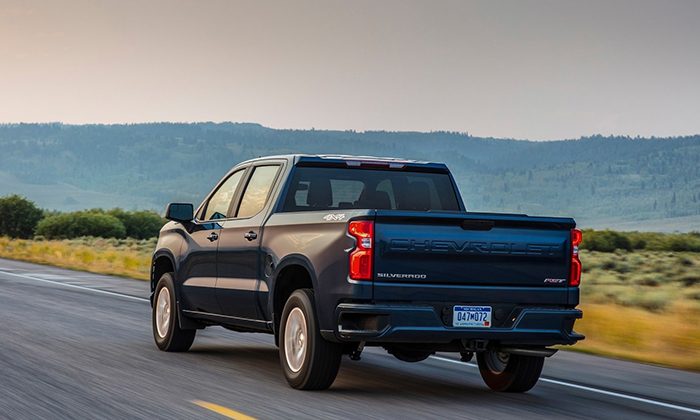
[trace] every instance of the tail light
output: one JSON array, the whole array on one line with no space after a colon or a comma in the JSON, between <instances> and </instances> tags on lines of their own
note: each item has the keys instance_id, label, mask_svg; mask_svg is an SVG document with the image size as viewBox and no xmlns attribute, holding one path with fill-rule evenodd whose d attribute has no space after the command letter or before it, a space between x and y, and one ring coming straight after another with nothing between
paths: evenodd
<instances>
[{"instance_id":1,"label":"tail light","mask_svg":"<svg viewBox=\"0 0 700 420\"><path fill-rule=\"evenodd\" d=\"M579 286L581 279L582 266L581 262L579 258L579 246L582 241L582 234L581 230L577 229L571 229L571 264L569 282L569 286Z\"/></svg>"},{"instance_id":2,"label":"tail light","mask_svg":"<svg viewBox=\"0 0 700 420\"><path fill-rule=\"evenodd\" d=\"M348 226L348 233L356 239L356 246L349 256L349 275L352 280L372 280L372 271L374 232L374 221L351 221Z\"/></svg>"}]
</instances>

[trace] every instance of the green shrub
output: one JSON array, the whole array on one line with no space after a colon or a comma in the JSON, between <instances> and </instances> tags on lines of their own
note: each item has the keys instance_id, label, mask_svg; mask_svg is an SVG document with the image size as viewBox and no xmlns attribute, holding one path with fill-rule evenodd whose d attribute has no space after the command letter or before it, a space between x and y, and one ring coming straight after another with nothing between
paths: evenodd
<instances>
[{"instance_id":1,"label":"green shrub","mask_svg":"<svg viewBox=\"0 0 700 420\"><path fill-rule=\"evenodd\" d=\"M8 196L0 197L0 235L8 236L14 238L21 238L26 239L32 236L38 223L43 217L43 211L37 207L32 201L18 195L12 195Z\"/></svg>"},{"instance_id":2,"label":"green shrub","mask_svg":"<svg viewBox=\"0 0 700 420\"><path fill-rule=\"evenodd\" d=\"M694 265L693 261L690 258L686 257L680 257L678 261L682 266L689 267Z\"/></svg>"},{"instance_id":3,"label":"green shrub","mask_svg":"<svg viewBox=\"0 0 700 420\"><path fill-rule=\"evenodd\" d=\"M616 270L617 268L617 263L613 260L606 260L601 264L601 268L605 270Z\"/></svg>"},{"instance_id":4,"label":"green shrub","mask_svg":"<svg viewBox=\"0 0 700 420\"><path fill-rule=\"evenodd\" d=\"M681 252L679 251L690 251L692 246L688 240L684 238L679 236L671 237L668 242L668 246L671 251Z\"/></svg>"},{"instance_id":5,"label":"green shrub","mask_svg":"<svg viewBox=\"0 0 700 420\"><path fill-rule=\"evenodd\" d=\"M636 280L636 283L643 286L658 287L661 283L657 277L658 276L652 275L641 275L643 276L639 276Z\"/></svg>"},{"instance_id":6,"label":"green shrub","mask_svg":"<svg viewBox=\"0 0 700 420\"><path fill-rule=\"evenodd\" d=\"M598 231L589 230L584 233L581 248L584 249L606 252L612 252L618 249L625 250L632 250L633 247L629 237L622 233L608 230Z\"/></svg>"},{"instance_id":7,"label":"green shrub","mask_svg":"<svg viewBox=\"0 0 700 420\"><path fill-rule=\"evenodd\" d=\"M671 234L654 232L620 232L608 230L585 230L583 234L583 241L581 245L581 249L585 249L603 252L612 252L618 250L643 250L680 252L684 251L689 252L700 252L700 237L697 232L689 233L675 233Z\"/></svg>"},{"instance_id":8,"label":"green shrub","mask_svg":"<svg viewBox=\"0 0 700 420\"><path fill-rule=\"evenodd\" d=\"M157 213L150 211L125 211L121 209L112 209L106 213L117 218L122 222L126 229L126 236L131 238L140 239L146 239L158 236L160 230L165 222Z\"/></svg>"},{"instance_id":9,"label":"green shrub","mask_svg":"<svg viewBox=\"0 0 700 420\"><path fill-rule=\"evenodd\" d=\"M695 274L689 273L680 277L679 280L685 287L688 287L693 286L697 284L700 284L700 274Z\"/></svg>"},{"instance_id":10,"label":"green shrub","mask_svg":"<svg viewBox=\"0 0 700 420\"><path fill-rule=\"evenodd\" d=\"M86 236L121 238L126 237L126 229L123 223L117 218L108 214L92 212L84 212L80 211L78 212L57 214L46 218L39 222L36 229L36 234L44 237L48 239L68 239Z\"/></svg>"},{"instance_id":11,"label":"green shrub","mask_svg":"<svg viewBox=\"0 0 700 420\"><path fill-rule=\"evenodd\" d=\"M621 305L642 308L654 312L660 312L667 306L670 300L669 295L666 291L656 291L652 292L630 292L623 296L619 297Z\"/></svg>"}]
</instances>

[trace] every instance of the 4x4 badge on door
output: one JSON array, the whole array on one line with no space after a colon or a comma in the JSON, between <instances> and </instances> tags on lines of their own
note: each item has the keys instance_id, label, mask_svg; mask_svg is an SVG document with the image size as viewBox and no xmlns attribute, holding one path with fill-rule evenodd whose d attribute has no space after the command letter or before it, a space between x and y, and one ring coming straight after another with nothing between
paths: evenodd
<instances>
[{"instance_id":1,"label":"4x4 badge on door","mask_svg":"<svg viewBox=\"0 0 700 420\"><path fill-rule=\"evenodd\" d=\"M341 221L345 219L346 215L344 214L328 214L324 216L323 219L327 221Z\"/></svg>"}]
</instances>

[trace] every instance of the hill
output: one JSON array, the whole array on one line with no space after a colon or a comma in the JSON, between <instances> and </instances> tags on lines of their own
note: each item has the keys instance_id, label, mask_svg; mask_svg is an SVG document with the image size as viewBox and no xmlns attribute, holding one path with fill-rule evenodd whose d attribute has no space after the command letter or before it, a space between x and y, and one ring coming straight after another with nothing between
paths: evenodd
<instances>
[{"instance_id":1,"label":"hill","mask_svg":"<svg viewBox=\"0 0 700 420\"><path fill-rule=\"evenodd\" d=\"M169 201L184 200L198 203L224 172L241 160L264 155L284 153L334 153L401 157L446 162L453 170L469 210L575 216L582 226L653 230L698 230L700 226L700 135L675 138L588 137L575 140L539 142L505 139L480 138L461 133L367 132L311 130L279 130L248 123L164 123L121 125L68 125L50 124L0 124L0 194L17 193L25 195L45 208L67 210L96 207L151 208L160 210Z\"/></svg>"}]
</instances>

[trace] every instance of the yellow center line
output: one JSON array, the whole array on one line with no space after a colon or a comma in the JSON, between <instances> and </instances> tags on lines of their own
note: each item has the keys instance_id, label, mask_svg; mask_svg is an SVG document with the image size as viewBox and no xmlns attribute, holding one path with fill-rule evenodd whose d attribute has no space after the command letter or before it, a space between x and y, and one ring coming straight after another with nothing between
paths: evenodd
<instances>
[{"instance_id":1,"label":"yellow center line","mask_svg":"<svg viewBox=\"0 0 700 420\"><path fill-rule=\"evenodd\" d=\"M234 410L229 408L212 403L200 400L193 400L192 403L221 415L228 418L232 419L241 420L256 420L255 418Z\"/></svg>"}]
</instances>

